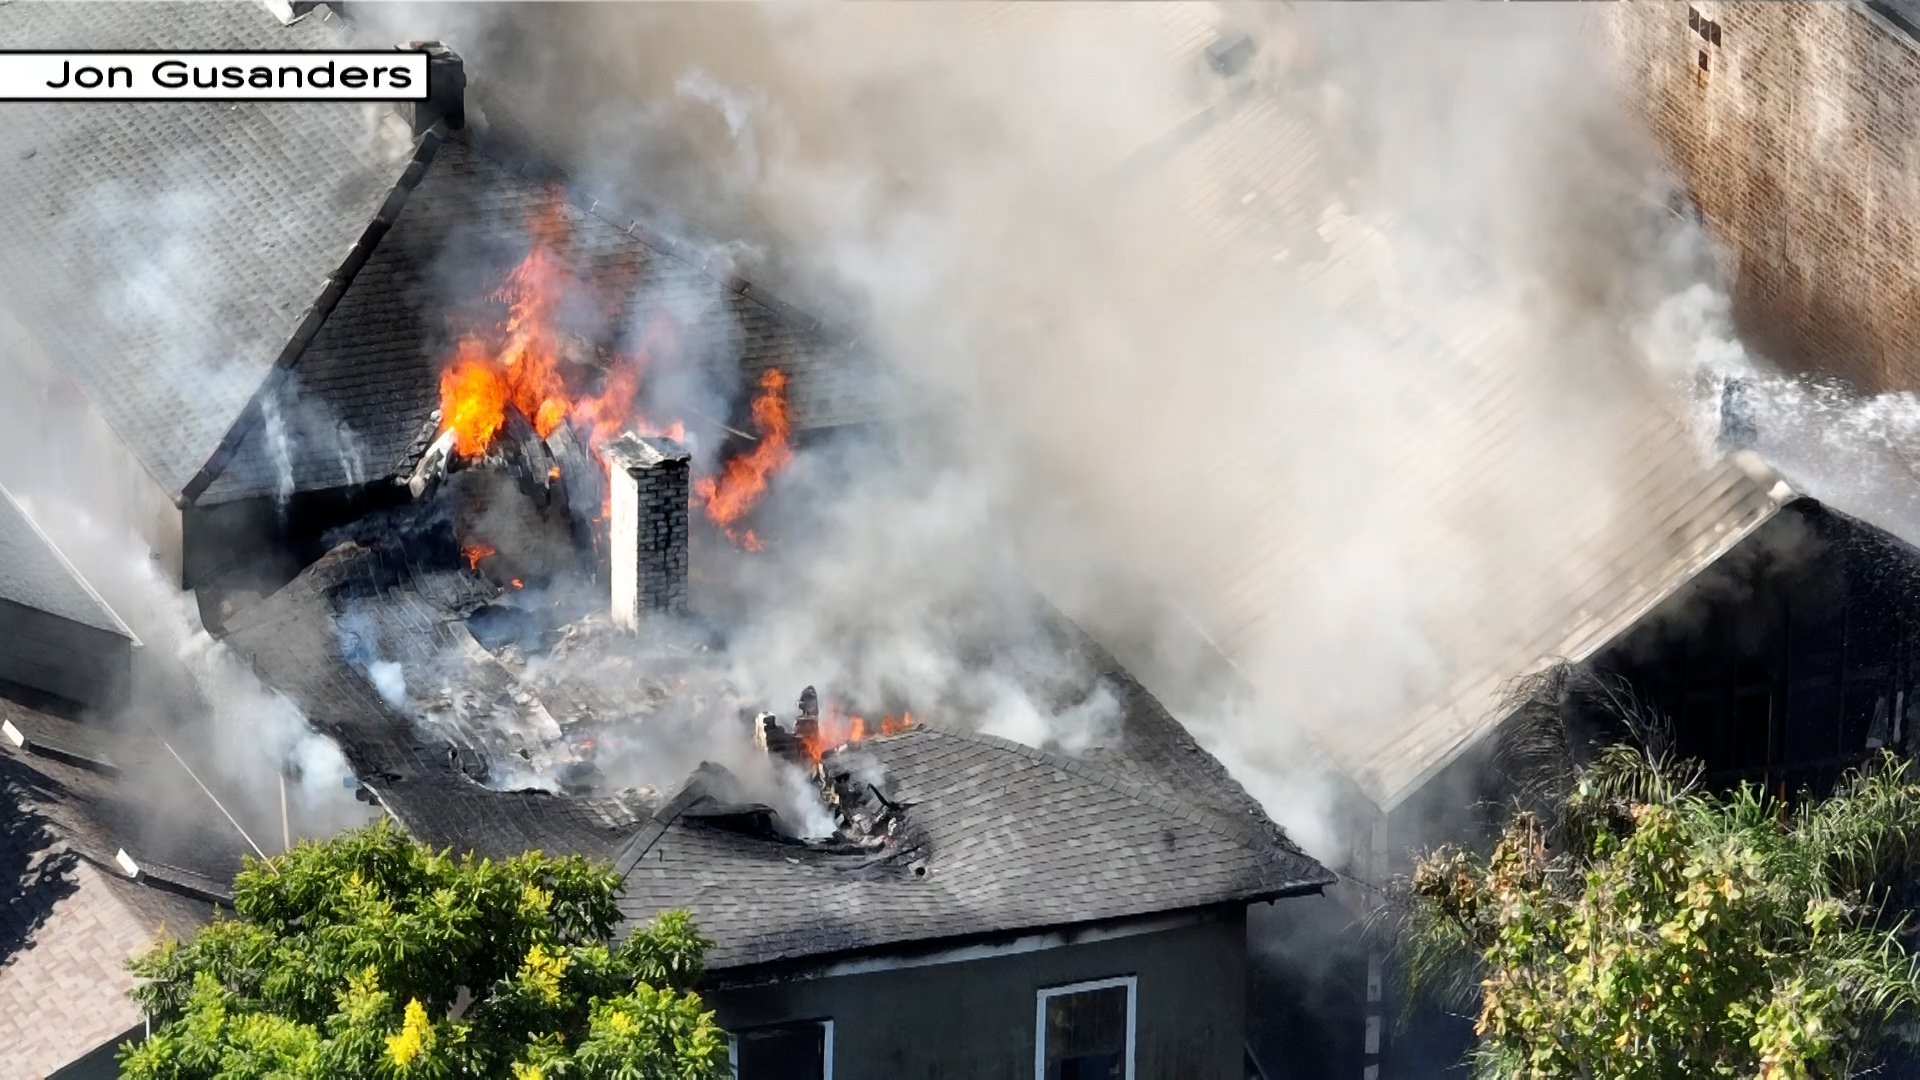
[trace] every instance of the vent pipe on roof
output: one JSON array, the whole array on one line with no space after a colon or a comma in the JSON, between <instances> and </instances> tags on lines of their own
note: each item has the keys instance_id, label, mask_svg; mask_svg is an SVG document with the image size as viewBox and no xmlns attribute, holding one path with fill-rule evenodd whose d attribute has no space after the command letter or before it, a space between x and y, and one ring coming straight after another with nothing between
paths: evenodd
<instances>
[{"instance_id":1,"label":"vent pipe on roof","mask_svg":"<svg viewBox=\"0 0 1920 1080\"><path fill-rule=\"evenodd\" d=\"M628 432L604 448L610 479L608 550L613 622L624 629L637 630L643 612L683 615L687 607L688 547L688 507L690 496L690 456L678 443L663 437L643 437Z\"/></svg>"},{"instance_id":2,"label":"vent pipe on roof","mask_svg":"<svg viewBox=\"0 0 1920 1080\"><path fill-rule=\"evenodd\" d=\"M1729 377L1722 383L1719 407L1719 441L1723 449L1729 451L1753 448L1757 444L1759 433L1753 405L1751 388L1745 379Z\"/></svg>"},{"instance_id":3,"label":"vent pipe on roof","mask_svg":"<svg viewBox=\"0 0 1920 1080\"><path fill-rule=\"evenodd\" d=\"M443 123L448 130L459 130L465 126L464 99L466 80L462 58L442 43L431 41L409 42L409 48L425 52L428 57L428 98L413 105L413 134L417 138L438 123Z\"/></svg>"}]
</instances>

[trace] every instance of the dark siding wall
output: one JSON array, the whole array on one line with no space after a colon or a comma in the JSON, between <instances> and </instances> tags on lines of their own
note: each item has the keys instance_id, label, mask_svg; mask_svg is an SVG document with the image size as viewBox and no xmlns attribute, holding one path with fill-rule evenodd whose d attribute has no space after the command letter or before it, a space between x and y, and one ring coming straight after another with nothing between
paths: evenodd
<instances>
[{"instance_id":1,"label":"dark siding wall","mask_svg":"<svg viewBox=\"0 0 1920 1080\"><path fill-rule=\"evenodd\" d=\"M0 601L0 679L88 706L111 710L124 700L129 680L132 644L126 638L6 601Z\"/></svg>"},{"instance_id":2,"label":"dark siding wall","mask_svg":"<svg viewBox=\"0 0 1920 1080\"><path fill-rule=\"evenodd\" d=\"M1920 624L1908 607L1920 588L1920 555L1872 528L1805 502L1790 507L1601 658L1599 666L1625 676L1673 722L1680 752L1706 762L1710 778L1721 785L1743 780L1763 783L1777 794L1827 790L1844 770L1866 759L1870 734L1887 745L1901 740L1913 746L1913 718L1920 717ZM1875 732L1876 710L1884 717Z\"/></svg>"},{"instance_id":3,"label":"dark siding wall","mask_svg":"<svg viewBox=\"0 0 1920 1080\"><path fill-rule=\"evenodd\" d=\"M911 1078L1002 1080L1032 1075L1035 1050L1036 993L1040 988L1123 975L1138 977L1137 1080L1240 1080L1244 1050L1246 937L1244 911L1192 925L1148 934L971 961L714 991L708 996L723 1026L733 1029L804 1019L833 1019L835 1026L834 1080L907 1080Z\"/></svg>"}]
</instances>

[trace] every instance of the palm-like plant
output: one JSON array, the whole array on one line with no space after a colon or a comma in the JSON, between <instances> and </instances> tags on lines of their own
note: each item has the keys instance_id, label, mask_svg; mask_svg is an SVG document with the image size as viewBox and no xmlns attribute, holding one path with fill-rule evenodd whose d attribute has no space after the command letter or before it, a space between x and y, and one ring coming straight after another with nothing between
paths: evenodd
<instances>
[{"instance_id":1,"label":"palm-like plant","mask_svg":"<svg viewBox=\"0 0 1920 1080\"><path fill-rule=\"evenodd\" d=\"M1920 968L1903 944L1902 893L1911 863L1910 839L1920 827L1920 790L1907 763L1884 755L1844 779L1832 796L1789 806L1749 785L1722 795L1702 790L1700 766L1673 755L1662 724L1630 697L1618 698L1628 730L1652 745L1612 745L1569 773L1554 806L1514 812L1487 855L1450 847L1422 856L1405 890L1402 970L1417 991L1470 1000L1477 1018L1476 1072L1486 1077L1844 1076L1872 1058L1896 1023L1920 1010Z\"/></svg>"}]
</instances>

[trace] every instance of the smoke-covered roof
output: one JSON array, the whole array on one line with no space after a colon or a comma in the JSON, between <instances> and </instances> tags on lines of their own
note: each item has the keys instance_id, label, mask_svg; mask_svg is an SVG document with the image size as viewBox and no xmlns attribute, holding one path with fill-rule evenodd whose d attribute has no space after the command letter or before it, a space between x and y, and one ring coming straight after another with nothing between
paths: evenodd
<instances>
[{"instance_id":1,"label":"smoke-covered roof","mask_svg":"<svg viewBox=\"0 0 1920 1080\"><path fill-rule=\"evenodd\" d=\"M124 962L162 934L188 935L212 917L214 904L176 890L226 886L239 866L239 838L210 813L168 815L169 834L153 835L149 806L130 774L152 780L155 770L175 768L152 738L80 723L1 696L0 716L28 741L25 749L0 738L0 861L9 882L7 914L0 929L0 1046L5 1046L9 1075L45 1076L139 1023L142 1014L126 994L135 981ZM127 879L114 861L122 848L151 874L144 882Z\"/></svg>"},{"instance_id":2,"label":"smoke-covered roof","mask_svg":"<svg viewBox=\"0 0 1920 1080\"><path fill-rule=\"evenodd\" d=\"M490 789L472 778L491 750L477 737L430 735L393 707L346 656L336 611L351 611L355 638L378 639L384 655L406 662L461 649L461 615L498 592L466 569L425 570L394 543L340 546L277 593L235 618L226 641L340 745L356 773L409 831L429 843L499 855L534 848L616 858L629 883L623 910L637 920L669 907L689 907L716 945L710 963L726 968L948 938L1072 924L1273 898L1330 885L1332 876L1297 849L1217 763L1144 691L1106 658L1104 675L1125 712L1111 754L1077 759L963 731L923 727L856 746L887 800L902 807L912 839L880 851L853 851L730 831L703 812L738 800L729 773L706 765L671 800L633 791L589 798ZM492 687L483 656L465 674L481 697L510 698L513 687Z\"/></svg>"},{"instance_id":3,"label":"smoke-covered roof","mask_svg":"<svg viewBox=\"0 0 1920 1080\"><path fill-rule=\"evenodd\" d=\"M530 248L529 222L551 207L564 215L571 234L570 255L583 282L618 309L602 317L609 335L618 336L651 310L670 313L681 330L672 346L688 361L749 382L771 366L788 373L792 425L800 431L874 419L876 384L845 353L822 340L811 320L741 281L707 271L704 258L589 199L564 200L567 191L459 138L430 147L431 161L388 232L309 347L229 437L232 455L209 462L209 485L188 494L201 504L346 486L407 474L434 433L432 414L438 406L438 373L452 350L448 315L489 293Z\"/></svg>"},{"instance_id":4,"label":"smoke-covered roof","mask_svg":"<svg viewBox=\"0 0 1920 1080\"><path fill-rule=\"evenodd\" d=\"M124 637L133 638L131 631L84 580L6 489L0 486L0 599Z\"/></svg>"},{"instance_id":5,"label":"smoke-covered roof","mask_svg":"<svg viewBox=\"0 0 1920 1080\"><path fill-rule=\"evenodd\" d=\"M180 493L242 410L309 307L370 221L404 166L409 142L405 125L392 110L347 102L119 103L0 103L0 275L4 301L166 491ZM337 22L310 17L285 27L259 2L192 4L0 4L0 49L338 49L347 43Z\"/></svg>"},{"instance_id":6,"label":"smoke-covered roof","mask_svg":"<svg viewBox=\"0 0 1920 1080\"><path fill-rule=\"evenodd\" d=\"M1120 187L1150 205L1180 207L1179 225L1194 239L1167 277L1224 264L1250 289L1271 281L1276 299L1296 299L1339 321L1354 384L1377 397L1362 465L1347 476L1330 448L1327 476L1303 478L1302 447L1274 444L1284 460L1256 460L1256 438L1244 459L1197 461L1194 468L1245 481L1217 487L1244 493L1196 545L1201 563L1182 602L1210 643L1271 703L1325 702L1325 711L1291 710L1286 717L1383 809L1395 806L1504 718L1506 690L1520 677L1557 661L1587 659L1773 515L1772 478L1712 457L1647 374L1620 367L1565 380L1544 357L1563 344L1537 334L1522 306L1499 292L1488 267L1450 238L1439 243L1376 207L1351 207L1367 195L1350 173L1368 132L1362 116L1325 111L1313 71L1262 84L1227 80L1206 110L1153 131L1113 172ZM1419 624L1387 627L1395 670L1379 680L1399 697L1369 693L1365 711L1343 711L1338 689L1302 694L1303 654L1339 650L1342 630L1301 614L1369 611ZM1288 483L1325 482L1379 515L1350 514L1389 540L1330 525L1301 510ZM1199 73L1208 35L1172 24L1151 32L1177 64ZM1368 609L1367 556L1383 552L1371 568L1395 602ZM1427 297L1422 274L1445 277L1444 302ZM1037 5L1026 21L1068 20L1072 14ZM1357 677L1343 669L1324 675L1329 685ZM1355 561L1345 568L1325 565L1330 552ZM1405 599L1414 590L1436 600L1424 607ZM1542 406L1576 401L1563 416Z\"/></svg>"}]
</instances>

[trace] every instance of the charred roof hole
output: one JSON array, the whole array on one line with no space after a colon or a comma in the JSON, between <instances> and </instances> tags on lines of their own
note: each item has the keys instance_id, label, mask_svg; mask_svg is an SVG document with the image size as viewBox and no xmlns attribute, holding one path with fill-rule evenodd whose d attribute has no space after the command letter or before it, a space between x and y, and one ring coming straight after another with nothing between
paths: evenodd
<instances>
[{"instance_id":1,"label":"charred roof hole","mask_svg":"<svg viewBox=\"0 0 1920 1080\"><path fill-rule=\"evenodd\" d=\"M532 613L523 608L490 602L476 609L466 617L466 625L477 641L490 651L502 649L510 645L519 647L524 651L550 644L549 639L556 636Z\"/></svg>"},{"instance_id":2,"label":"charred roof hole","mask_svg":"<svg viewBox=\"0 0 1920 1080\"><path fill-rule=\"evenodd\" d=\"M928 876L928 869L923 861L915 861L910 866L911 873L916 878L922 879Z\"/></svg>"},{"instance_id":3,"label":"charred roof hole","mask_svg":"<svg viewBox=\"0 0 1920 1080\"><path fill-rule=\"evenodd\" d=\"M1247 68L1257 51L1257 46L1250 36L1243 32L1222 33L1206 50L1207 63L1218 74L1228 77L1239 75Z\"/></svg>"}]
</instances>

